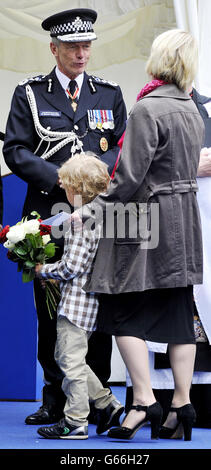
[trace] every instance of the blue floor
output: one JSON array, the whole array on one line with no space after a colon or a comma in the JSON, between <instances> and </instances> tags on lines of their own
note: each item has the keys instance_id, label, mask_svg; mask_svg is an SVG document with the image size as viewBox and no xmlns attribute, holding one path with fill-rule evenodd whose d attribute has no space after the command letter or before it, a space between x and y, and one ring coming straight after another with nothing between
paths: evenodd
<instances>
[{"instance_id":1,"label":"blue floor","mask_svg":"<svg viewBox=\"0 0 211 470\"><path fill-rule=\"evenodd\" d=\"M165 440L151 441L150 436L150 426L146 426L139 430L133 439L129 441L119 441L108 438L106 434L99 436L95 434L95 425L89 425L89 438L86 440L50 440L42 438L37 434L37 426L26 425L24 421L26 416L36 411L40 407L40 402L0 402L0 458L3 456L13 455L15 450L15 458L17 459L18 455L24 456L23 450L32 450L41 452L45 450L51 451L51 459L54 454L53 451L57 450L60 451L60 458L70 452L75 455L84 451L90 450L94 452L98 450L103 450L105 455L112 455L128 454L139 455L147 449L148 455L159 452L166 450L171 451L183 450L194 451L194 457L196 448L201 452L196 454L199 457L204 449L203 456L211 450L211 429L202 429L194 428L193 431L192 441L188 442L181 440ZM113 386L113 392L124 405L125 397L125 387ZM40 452L33 452L33 456L38 455ZM64 463L68 464L73 463L69 461ZM68 456L69 460L74 457Z\"/></svg>"}]
</instances>

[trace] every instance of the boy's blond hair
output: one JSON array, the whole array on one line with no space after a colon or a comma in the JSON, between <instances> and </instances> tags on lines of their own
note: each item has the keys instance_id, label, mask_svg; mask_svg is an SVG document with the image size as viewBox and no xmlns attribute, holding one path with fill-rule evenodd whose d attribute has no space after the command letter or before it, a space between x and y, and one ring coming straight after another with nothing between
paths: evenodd
<instances>
[{"instance_id":1,"label":"boy's blond hair","mask_svg":"<svg viewBox=\"0 0 211 470\"><path fill-rule=\"evenodd\" d=\"M103 193L107 190L110 179L106 164L99 159L94 153L89 152L85 153L76 154L63 164L61 168L58 170L58 174L63 187L66 188L71 187L75 195L80 195L82 198L82 203L85 204L93 200L99 193Z\"/></svg>"},{"instance_id":2,"label":"boy's blond hair","mask_svg":"<svg viewBox=\"0 0 211 470\"><path fill-rule=\"evenodd\" d=\"M163 80L167 82L176 84L181 90L186 91L191 85L197 72L198 58L198 51L197 42L190 33L179 29L173 29L160 34L154 41L151 48L151 53L146 65L146 72L154 78Z\"/></svg>"}]
</instances>

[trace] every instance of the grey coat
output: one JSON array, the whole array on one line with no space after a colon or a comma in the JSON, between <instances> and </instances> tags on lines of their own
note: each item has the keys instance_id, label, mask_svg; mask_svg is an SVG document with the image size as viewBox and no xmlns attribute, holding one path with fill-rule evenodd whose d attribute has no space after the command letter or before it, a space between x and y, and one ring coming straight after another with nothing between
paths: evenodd
<instances>
[{"instance_id":1,"label":"grey coat","mask_svg":"<svg viewBox=\"0 0 211 470\"><path fill-rule=\"evenodd\" d=\"M108 194L97 197L93 203L85 206L83 216L90 216L90 210L95 208L98 203L104 212L113 207L112 203L123 203L134 202L137 210L132 209L132 225L128 226L129 215L126 219L126 235L117 232L122 221L121 206L115 219L116 227L114 237L101 239L92 275L85 287L86 291L94 291L100 293L118 293L136 291L143 291L148 289L178 287L202 283L202 246L200 218L196 195L197 186L196 178L200 152L204 136L204 127L202 119L195 105L188 94L182 92L174 85L166 85L158 88L135 104L129 118L121 156L114 179L111 183ZM141 228L137 234L133 227L136 220Z\"/></svg>"}]
</instances>

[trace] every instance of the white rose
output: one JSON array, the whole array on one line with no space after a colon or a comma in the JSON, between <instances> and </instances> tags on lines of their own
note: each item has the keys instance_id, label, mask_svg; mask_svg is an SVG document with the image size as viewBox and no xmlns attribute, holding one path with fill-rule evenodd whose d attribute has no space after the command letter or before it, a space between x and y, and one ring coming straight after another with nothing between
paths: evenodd
<instances>
[{"instance_id":1,"label":"white rose","mask_svg":"<svg viewBox=\"0 0 211 470\"><path fill-rule=\"evenodd\" d=\"M25 238L25 230L23 224L18 224L20 225L17 225L10 227L9 231L6 235L7 239L12 243L15 244L21 241Z\"/></svg>"},{"instance_id":2,"label":"white rose","mask_svg":"<svg viewBox=\"0 0 211 470\"><path fill-rule=\"evenodd\" d=\"M3 245L5 248L10 249L14 248L15 244L14 246L14 242L13 244L10 240L7 240Z\"/></svg>"},{"instance_id":3,"label":"white rose","mask_svg":"<svg viewBox=\"0 0 211 470\"><path fill-rule=\"evenodd\" d=\"M45 245L49 242L50 242L51 238L50 235L46 234L48 235L43 235L42 238L44 246Z\"/></svg>"},{"instance_id":4,"label":"white rose","mask_svg":"<svg viewBox=\"0 0 211 470\"><path fill-rule=\"evenodd\" d=\"M39 232L39 230L40 222L38 220L34 219L27 221L22 224L24 226L25 234L34 234L34 235Z\"/></svg>"}]
</instances>

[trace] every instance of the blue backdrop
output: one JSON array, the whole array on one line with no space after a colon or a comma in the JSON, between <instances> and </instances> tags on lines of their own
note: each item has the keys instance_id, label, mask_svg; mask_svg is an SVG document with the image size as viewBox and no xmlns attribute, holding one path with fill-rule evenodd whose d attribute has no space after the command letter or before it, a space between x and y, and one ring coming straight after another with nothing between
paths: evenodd
<instances>
[{"instance_id":1,"label":"blue backdrop","mask_svg":"<svg viewBox=\"0 0 211 470\"><path fill-rule=\"evenodd\" d=\"M22 284L21 273L17 273L17 264L12 262L7 259L7 250L0 244L0 263L1 271L0 294L1 301L0 304L1 320L0 341L0 400L36 400L41 398L42 378L42 371L37 361L37 320L33 297L33 283ZM13 225L21 219L22 209L27 186L24 182L14 175L11 175L3 177L3 187L4 209L3 225Z\"/></svg>"}]
</instances>

